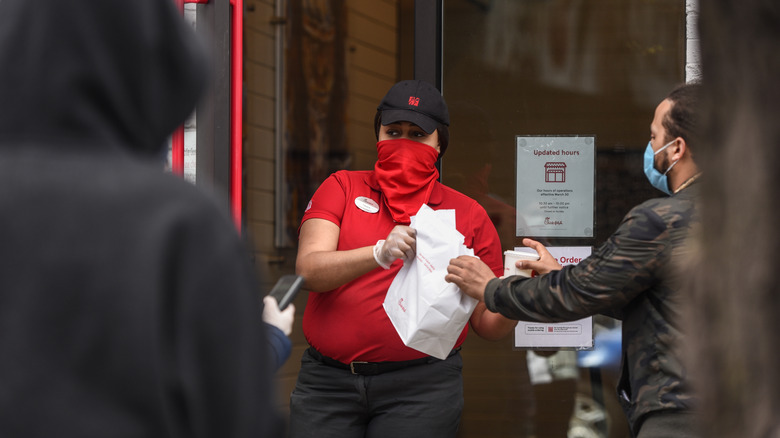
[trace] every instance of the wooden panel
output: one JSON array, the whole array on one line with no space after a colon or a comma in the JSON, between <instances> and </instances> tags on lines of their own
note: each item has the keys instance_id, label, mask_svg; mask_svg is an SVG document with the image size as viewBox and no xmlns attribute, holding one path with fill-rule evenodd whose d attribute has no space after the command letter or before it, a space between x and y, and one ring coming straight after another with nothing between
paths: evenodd
<instances>
[{"instance_id":1,"label":"wooden panel","mask_svg":"<svg viewBox=\"0 0 780 438\"><path fill-rule=\"evenodd\" d=\"M349 147L353 157L352 170L366 170L373 169L377 157L376 152L376 138L372 124L363 124L349 123L347 129L347 139Z\"/></svg>"},{"instance_id":2,"label":"wooden panel","mask_svg":"<svg viewBox=\"0 0 780 438\"><path fill-rule=\"evenodd\" d=\"M245 69L246 99L244 131L245 135L244 152L246 179L246 210L247 232L252 241L256 255L256 262L261 278L270 279L266 254L274 254L274 170L275 72L275 38L276 26L270 23L275 11L274 0L246 0L244 17L245 55L244 65Z\"/></svg>"},{"instance_id":3,"label":"wooden panel","mask_svg":"<svg viewBox=\"0 0 780 438\"><path fill-rule=\"evenodd\" d=\"M348 43L350 46L346 56L347 60L348 75L352 68L360 69L390 80L395 80L397 69L397 62L395 54L388 53L380 51L359 41L350 39Z\"/></svg>"},{"instance_id":4,"label":"wooden panel","mask_svg":"<svg viewBox=\"0 0 780 438\"><path fill-rule=\"evenodd\" d=\"M351 150L355 152L362 150L366 150L375 151L376 136L374 132L373 125L366 123L349 123L347 129L347 140Z\"/></svg>"},{"instance_id":5,"label":"wooden panel","mask_svg":"<svg viewBox=\"0 0 780 438\"><path fill-rule=\"evenodd\" d=\"M376 106L389 88L395 83L395 79L382 76L378 76L372 72L363 70L354 69L350 71L349 80L349 90L350 94L355 94L375 101Z\"/></svg>"},{"instance_id":6,"label":"wooden panel","mask_svg":"<svg viewBox=\"0 0 780 438\"><path fill-rule=\"evenodd\" d=\"M394 27L388 27L384 22L373 20L361 15L349 13L347 18L349 26L349 31L348 36L365 44L387 53L394 53L397 45L397 35Z\"/></svg>"},{"instance_id":7,"label":"wooden panel","mask_svg":"<svg viewBox=\"0 0 780 438\"><path fill-rule=\"evenodd\" d=\"M374 0L370 1L360 0L346 0L347 8L352 12L371 18L385 26L395 28L397 21L397 0Z\"/></svg>"},{"instance_id":8,"label":"wooden panel","mask_svg":"<svg viewBox=\"0 0 780 438\"><path fill-rule=\"evenodd\" d=\"M245 81L247 91L267 97L272 98L275 96L275 72L273 67L268 65L253 62L249 61L245 61L244 67L245 69Z\"/></svg>"},{"instance_id":9,"label":"wooden panel","mask_svg":"<svg viewBox=\"0 0 780 438\"><path fill-rule=\"evenodd\" d=\"M274 104L274 100L270 98L254 94L248 94L246 101L246 120L251 126L264 127L270 129L274 129L274 117L275 111Z\"/></svg>"},{"instance_id":10,"label":"wooden panel","mask_svg":"<svg viewBox=\"0 0 780 438\"><path fill-rule=\"evenodd\" d=\"M275 14L275 7L273 2L268 2L257 0L247 0L245 3L245 12L244 16L245 30L252 29L269 36L275 36L276 26L270 23Z\"/></svg>"},{"instance_id":11,"label":"wooden panel","mask_svg":"<svg viewBox=\"0 0 780 438\"><path fill-rule=\"evenodd\" d=\"M273 223L274 219L274 197L273 192L269 191L251 189L253 190L247 190L246 196L247 202L246 209L247 215L255 221Z\"/></svg>"},{"instance_id":12,"label":"wooden panel","mask_svg":"<svg viewBox=\"0 0 780 438\"><path fill-rule=\"evenodd\" d=\"M263 159L269 160L273 160L275 155L274 135L274 131L270 129L252 126L245 126L245 134L246 138L244 144L244 153L247 157Z\"/></svg>"},{"instance_id":13,"label":"wooden panel","mask_svg":"<svg viewBox=\"0 0 780 438\"><path fill-rule=\"evenodd\" d=\"M251 158L245 161L247 177L247 190L256 189L270 191L274 191L274 169L273 162L268 160L263 160Z\"/></svg>"},{"instance_id":14,"label":"wooden panel","mask_svg":"<svg viewBox=\"0 0 780 438\"><path fill-rule=\"evenodd\" d=\"M245 61L253 61L268 66L275 66L275 43L273 38L265 34L259 32L253 29L245 29Z\"/></svg>"},{"instance_id":15,"label":"wooden panel","mask_svg":"<svg viewBox=\"0 0 780 438\"><path fill-rule=\"evenodd\" d=\"M376 112L376 107L381 99L379 98L370 100L353 94L349 100L349 104L347 108L347 119L356 123L363 125L368 125L370 128L373 124L374 116Z\"/></svg>"},{"instance_id":16,"label":"wooden panel","mask_svg":"<svg viewBox=\"0 0 780 438\"><path fill-rule=\"evenodd\" d=\"M374 166L377 159L377 154L376 150L375 143L372 150L366 150L356 151L354 155L354 161L353 170L372 170Z\"/></svg>"},{"instance_id":17,"label":"wooden panel","mask_svg":"<svg viewBox=\"0 0 780 438\"><path fill-rule=\"evenodd\" d=\"M248 233L256 252L267 253L272 253L274 250L273 244L274 240L273 233L273 224L269 223L254 221L250 221L247 226L248 228Z\"/></svg>"}]
</instances>

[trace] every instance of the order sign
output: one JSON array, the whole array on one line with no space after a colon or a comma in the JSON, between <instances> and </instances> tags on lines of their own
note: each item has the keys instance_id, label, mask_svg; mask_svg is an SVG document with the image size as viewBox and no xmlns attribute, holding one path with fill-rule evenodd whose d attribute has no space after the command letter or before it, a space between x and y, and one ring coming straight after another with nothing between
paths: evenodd
<instances>
[{"instance_id":1,"label":"order sign","mask_svg":"<svg viewBox=\"0 0 780 438\"><path fill-rule=\"evenodd\" d=\"M593 237L594 219L595 167L595 136L516 136L516 204L517 208L516 229L516 236L539 237Z\"/></svg>"},{"instance_id":2,"label":"order sign","mask_svg":"<svg viewBox=\"0 0 780 438\"><path fill-rule=\"evenodd\" d=\"M515 328L515 348L532 348L541 349L554 348L584 350L593 348L593 320L591 316L579 320L560 323L543 323L519 321ZM547 249L560 265L576 264L590 255L592 251L591 247L547 247Z\"/></svg>"}]
</instances>

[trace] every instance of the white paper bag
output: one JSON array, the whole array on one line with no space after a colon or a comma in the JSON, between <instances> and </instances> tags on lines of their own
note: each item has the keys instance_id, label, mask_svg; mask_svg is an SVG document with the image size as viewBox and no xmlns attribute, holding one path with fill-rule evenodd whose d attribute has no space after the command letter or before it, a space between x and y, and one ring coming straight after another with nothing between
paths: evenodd
<instances>
[{"instance_id":1,"label":"white paper bag","mask_svg":"<svg viewBox=\"0 0 780 438\"><path fill-rule=\"evenodd\" d=\"M411 226L417 230L416 258L405 263L391 284L383 304L387 314L405 345L439 359L445 359L452 349L476 306L478 301L461 293L458 287L444 280L449 260L460 255L473 255L473 250L465 247L464 238L456 229L454 210L433 210L424 204L412 219Z\"/></svg>"}]
</instances>

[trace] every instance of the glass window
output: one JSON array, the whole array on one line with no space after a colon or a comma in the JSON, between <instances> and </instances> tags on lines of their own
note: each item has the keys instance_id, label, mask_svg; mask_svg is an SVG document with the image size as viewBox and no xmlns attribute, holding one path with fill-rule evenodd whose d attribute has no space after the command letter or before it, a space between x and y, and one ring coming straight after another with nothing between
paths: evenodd
<instances>
[{"instance_id":1,"label":"glass window","mask_svg":"<svg viewBox=\"0 0 780 438\"><path fill-rule=\"evenodd\" d=\"M642 155L649 139L649 126L656 106L674 86L684 81L685 51L685 1L675 0L445 0L443 18L443 93L451 111L450 145L442 162L442 182L478 200L486 208L500 235L504 250L521 245L521 236L515 236L515 135L588 135L596 138L595 234L593 239L548 239L545 244L598 246L610 235L630 208L646 199L661 195L647 182L642 169ZM629 436L624 416L614 396L618 363L582 364L586 353L571 352L538 354L512 350L507 343L492 344L471 336L464 347L465 409L463 419L463 436L618 437ZM604 341L599 348L621 348L612 335L620 326L612 319L597 317L595 331ZM619 360L619 354L608 355L612 363Z\"/></svg>"}]
</instances>

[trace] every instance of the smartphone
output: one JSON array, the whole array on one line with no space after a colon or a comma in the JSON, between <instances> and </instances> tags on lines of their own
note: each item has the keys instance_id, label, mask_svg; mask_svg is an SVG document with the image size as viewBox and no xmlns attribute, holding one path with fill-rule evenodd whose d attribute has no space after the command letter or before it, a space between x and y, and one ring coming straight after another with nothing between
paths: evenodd
<instances>
[{"instance_id":1,"label":"smartphone","mask_svg":"<svg viewBox=\"0 0 780 438\"><path fill-rule=\"evenodd\" d=\"M302 276L290 274L292 275L283 275L277 282L268 294L276 299L280 310L284 310L295 298L302 286L304 280Z\"/></svg>"}]
</instances>

